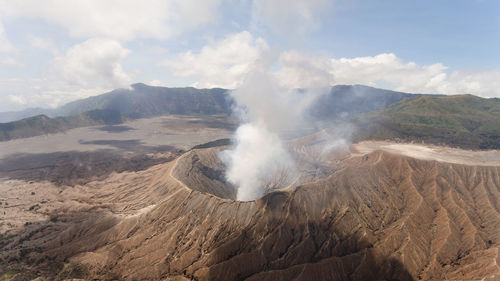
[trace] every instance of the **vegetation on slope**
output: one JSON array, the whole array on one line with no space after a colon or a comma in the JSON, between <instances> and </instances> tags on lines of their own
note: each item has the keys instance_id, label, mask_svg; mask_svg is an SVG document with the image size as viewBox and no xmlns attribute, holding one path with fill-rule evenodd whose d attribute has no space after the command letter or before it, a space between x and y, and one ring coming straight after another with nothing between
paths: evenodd
<instances>
[{"instance_id":1,"label":"vegetation on slope","mask_svg":"<svg viewBox=\"0 0 500 281\"><path fill-rule=\"evenodd\" d=\"M232 143L231 139L227 138L222 138L224 139L219 139L205 143L197 145L191 148L190 150L217 147L231 145Z\"/></svg>"},{"instance_id":2,"label":"vegetation on slope","mask_svg":"<svg viewBox=\"0 0 500 281\"><path fill-rule=\"evenodd\" d=\"M374 139L378 140L385 139L423 142L448 145L472 149L500 149L500 99L486 99L470 95L448 96L416 95L380 89L359 85L339 85L331 88L329 94L321 96L312 106L309 114L315 121L332 122L353 120L357 127L354 141ZM134 84L131 89L120 89L101 95L75 101L53 110L49 115L54 114L68 117L49 118L45 114L0 125L0 141L12 139L59 132L78 127L103 124L114 124L122 122L122 117L131 119L149 117L167 114L194 115L225 115L230 114L233 102L226 89L169 88L148 86L143 84Z\"/></svg>"},{"instance_id":3,"label":"vegetation on slope","mask_svg":"<svg viewBox=\"0 0 500 281\"><path fill-rule=\"evenodd\" d=\"M402 100L379 110L374 111L357 118L358 132L355 140L377 139L378 140L391 139L439 144L443 144L471 149L500 149L500 98L487 99L469 95L458 95L456 96L421 96Z\"/></svg>"},{"instance_id":4,"label":"vegetation on slope","mask_svg":"<svg viewBox=\"0 0 500 281\"><path fill-rule=\"evenodd\" d=\"M36 109L29 109L22 112L12 113L14 112L0 113L0 121L18 116L31 116L35 111L37 116L10 123L0 124L0 141L12 139L60 132L72 128L100 124L99 120L108 119L104 116L93 116L110 112L114 112L128 119L143 118L168 114L189 115L217 115L226 116L231 113L233 102L226 89L197 89L190 87L180 88L155 87L142 84L134 84L131 89L119 89L100 95L74 101L55 109L48 110ZM361 113L367 112L415 95L379 89L358 85L339 85L331 88L329 93L320 97L312 107L310 115L316 119L328 122L328 121L352 116ZM50 119L51 116L68 116ZM91 118L84 117L91 113Z\"/></svg>"},{"instance_id":5,"label":"vegetation on slope","mask_svg":"<svg viewBox=\"0 0 500 281\"><path fill-rule=\"evenodd\" d=\"M320 96L317 101L315 101L310 111L310 115L320 120L327 121L339 119L348 119L361 113L365 113L370 111L379 109L399 101L405 98L415 97L421 95L411 94L381 89L360 85L337 85L332 87L329 94Z\"/></svg>"}]
</instances>

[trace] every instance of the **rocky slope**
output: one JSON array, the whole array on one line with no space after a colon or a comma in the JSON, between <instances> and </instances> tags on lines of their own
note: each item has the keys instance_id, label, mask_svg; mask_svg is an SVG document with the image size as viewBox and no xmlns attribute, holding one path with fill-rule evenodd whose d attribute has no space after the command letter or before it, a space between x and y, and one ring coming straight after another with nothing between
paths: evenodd
<instances>
[{"instance_id":1,"label":"rocky slope","mask_svg":"<svg viewBox=\"0 0 500 281\"><path fill-rule=\"evenodd\" d=\"M3 240L1 254L4 264L24 264L29 268L39 270L58 279L77 278L172 280L458 280L470 279L499 280L498 245L500 237L500 168L493 166L473 166L416 159L381 151L342 159L332 174L289 190L273 192L255 201L241 202L212 195L227 189L218 181L217 172L186 178L186 167L196 173L219 168L212 159L216 149L191 151L172 162L155 166L138 173L116 174L107 180L94 182L65 191L77 204L59 206L52 212L59 214L54 220L26 226L20 235Z\"/></svg>"}]
</instances>

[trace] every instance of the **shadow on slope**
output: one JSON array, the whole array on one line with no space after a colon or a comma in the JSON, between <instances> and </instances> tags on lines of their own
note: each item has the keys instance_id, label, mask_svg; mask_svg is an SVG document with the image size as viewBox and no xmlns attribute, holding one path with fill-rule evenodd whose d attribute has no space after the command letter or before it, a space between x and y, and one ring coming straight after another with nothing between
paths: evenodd
<instances>
[{"instance_id":1,"label":"shadow on slope","mask_svg":"<svg viewBox=\"0 0 500 281\"><path fill-rule=\"evenodd\" d=\"M236 233L221 233L221 241L215 249L208 267L208 275L198 277L195 271L194 276L186 275L201 280L356 280L392 280L411 281L415 280L403 264L396 259L383 254L380 249L375 249L373 244L364 237L361 231L344 229L342 224L335 224L331 217L325 216L321 220L314 219L308 220L304 218L306 211L297 205L290 193L277 191L269 194L258 201L259 208L265 210L256 223Z\"/></svg>"},{"instance_id":2,"label":"shadow on slope","mask_svg":"<svg viewBox=\"0 0 500 281\"><path fill-rule=\"evenodd\" d=\"M135 140L105 140L101 141L80 142L84 144L94 144L111 145L119 150L105 149L90 151L73 151L35 154L12 154L0 161L0 177L4 177L29 181L41 181L46 180L54 183L58 185L69 185L84 184L96 179L101 179L113 172L134 171L144 170L154 165L171 161L179 155L181 151L171 146L166 145L162 146L152 147L141 145L139 141Z\"/></svg>"},{"instance_id":3,"label":"shadow on slope","mask_svg":"<svg viewBox=\"0 0 500 281\"><path fill-rule=\"evenodd\" d=\"M73 246L72 251L64 250L56 254L51 250L55 248L64 249L68 243L87 237L97 237L118 224L120 220L106 212L101 210L90 210L88 211L74 211L57 214L53 213L48 220L27 225L15 232L5 234L0 236L0 277L2 273L13 272L17 273L15 280L31 280L36 276L50 276L51 280L65 280L69 278L83 278L88 277L88 271L81 265L69 272L62 272L65 264L70 257L69 253L75 254L87 249L83 244L75 243L79 246ZM95 239L93 246L98 247L103 245L103 239ZM106 280L117 280L117 276L110 274L106 276Z\"/></svg>"},{"instance_id":4,"label":"shadow on slope","mask_svg":"<svg viewBox=\"0 0 500 281\"><path fill-rule=\"evenodd\" d=\"M411 281L415 280L402 263L381 253L366 239L357 234L350 236L327 220L301 223L288 220L281 209L288 198L284 193L276 192L265 196L260 205L265 211L258 224L234 231L223 225L213 225L214 230L218 232L215 240L208 242L212 245L203 249L210 258L200 256L193 264L176 271L176 265L167 265L170 257L180 253L164 251L164 259L167 264L160 266L146 265L148 276L126 275L114 269L112 263L101 269L78 263L71 262L71 258L93 250L95 259L102 259L104 263L107 256L126 260L130 245L109 248L119 237L113 237L117 227L121 227L127 237L132 239L141 228L134 224L144 223L148 220L140 219L126 222L105 212L96 210L67 212L51 216L50 220L27 226L0 242L0 247L3 253L0 257L0 272L17 267L22 274L36 274L40 276L50 276L56 280L64 280L74 278L88 279L123 280L147 279L152 280L185 280L178 277L194 280L299 280L390 280ZM179 249L188 246L179 242ZM172 270L164 271L166 266Z\"/></svg>"},{"instance_id":5,"label":"shadow on slope","mask_svg":"<svg viewBox=\"0 0 500 281\"><path fill-rule=\"evenodd\" d=\"M148 212L133 217L105 216L96 218L92 215L82 221L69 210L56 220L70 224L42 232L29 247L40 251L26 255L34 264L52 259L66 265L60 276L68 277L133 280L325 280L452 280L491 276L498 272L497 260L498 228L500 221L497 201L491 200L498 192L498 177L500 170L496 167L478 167L419 160L377 151L366 155L345 160L343 168L329 177L285 191L273 192L256 201L242 202L224 199L184 188L166 173L171 169L154 170L155 186L164 191L161 202ZM143 176L138 184L143 187L148 178ZM26 246L13 246L19 254ZM124 189L119 195L128 193Z\"/></svg>"},{"instance_id":6,"label":"shadow on slope","mask_svg":"<svg viewBox=\"0 0 500 281\"><path fill-rule=\"evenodd\" d=\"M135 130L135 129L128 126L120 125L107 125L109 126L104 126L96 129L110 133L119 133L127 131Z\"/></svg>"},{"instance_id":7,"label":"shadow on slope","mask_svg":"<svg viewBox=\"0 0 500 281\"><path fill-rule=\"evenodd\" d=\"M114 147L115 149L137 153L152 153L172 151L175 150L175 147L169 145L153 146L148 146L143 144L141 140L137 139L130 140L96 140L88 141L80 140L79 143L86 145L104 145Z\"/></svg>"}]
</instances>

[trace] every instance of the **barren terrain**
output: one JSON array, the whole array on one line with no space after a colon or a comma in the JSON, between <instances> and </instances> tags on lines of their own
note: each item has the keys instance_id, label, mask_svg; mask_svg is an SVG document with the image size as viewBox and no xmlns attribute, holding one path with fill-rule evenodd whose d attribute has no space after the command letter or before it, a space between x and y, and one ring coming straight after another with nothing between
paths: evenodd
<instances>
[{"instance_id":1,"label":"barren terrain","mask_svg":"<svg viewBox=\"0 0 500 281\"><path fill-rule=\"evenodd\" d=\"M80 128L63 133L13 140L0 143L0 177L38 182L45 180L50 181L58 185L68 185L83 184L94 179L103 179L112 172L133 171L143 170L153 165L170 161L182 152L196 145L217 139L229 137L234 129L235 123L227 118L183 116L166 116L132 121L118 126L100 126Z\"/></svg>"},{"instance_id":2,"label":"barren terrain","mask_svg":"<svg viewBox=\"0 0 500 281\"><path fill-rule=\"evenodd\" d=\"M152 118L136 120L115 126L97 126L74 129L63 133L0 142L0 237L5 238L23 227L52 220L63 208L82 208L82 202L96 195L94 185L98 185L109 194L113 194L117 184L133 175L137 178L142 176L141 171L158 164L170 161L192 146L217 139L229 137L234 129L234 122L224 118L185 116L164 116ZM129 215L132 210L147 207L148 201L140 201L138 207L133 207L133 202L127 202L126 213L112 209L116 213ZM93 202L88 208L99 208L98 204L109 205L113 202L105 201ZM126 173L132 170L136 173Z\"/></svg>"},{"instance_id":3,"label":"barren terrain","mask_svg":"<svg viewBox=\"0 0 500 281\"><path fill-rule=\"evenodd\" d=\"M0 273L15 270L17 276L39 276L62 280L71 278L137 280L414 280L496 280L500 279L499 255L500 231L500 169L494 151L484 153L430 146L381 142L366 142L353 145L351 153L341 152L320 156L315 148L317 137L301 138L293 143L294 151L303 161L300 168L305 174L299 186L270 193L255 201L243 202L232 200L235 190L223 179L224 167L216 155L221 148L198 149L185 152L178 149L165 135L165 142L156 144L176 148L152 153L162 158L161 162L135 170L116 171L70 185L45 180L5 179L1 182ZM179 121L182 125L171 131L188 139L193 144L228 136L231 131L218 128L185 128L185 121ZM205 132L206 136L195 140L191 134L192 130Z\"/></svg>"},{"instance_id":4,"label":"barren terrain","mask_svg":"<svg viewBox=\"0 0 500 281\"><path fill-rule=\"evenodd\" d=\"M353 145L354 155L359 154L366 154L377 150L381 150L392 153L409 156L409 157L426 160L435 160L435 161L469 165L492 166L500 166L500 151L498 150L479 151L465 150L456 148L452 148L444 146L418 144L410 143L398 143L383 141L364 141Z\"/></svg>"},{"instance_id":5,"label":"barren terrain","mask_svg":"<svg viewBox=\"0 0 500 281\"><path fill-rule=\"evenodd\" d=\"M184 116L163 116L151 118L134 120L120 125L112 126L96 126L73 129L64 133L60 133L13 140L0 143L0 159L16 154L28 153L32 154L71 151L88 151L104 149L119 149L133 151L167 145L182 149L188 149L197 144L206 142L216 139L230 137L232 131L235 127L235 123L225 118Z\"/></svg>"}]
</instances>

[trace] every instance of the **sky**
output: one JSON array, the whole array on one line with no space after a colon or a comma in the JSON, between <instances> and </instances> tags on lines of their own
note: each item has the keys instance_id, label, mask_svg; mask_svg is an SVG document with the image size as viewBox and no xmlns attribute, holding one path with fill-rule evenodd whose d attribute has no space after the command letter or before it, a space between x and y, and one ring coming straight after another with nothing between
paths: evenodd
<instances>
[{"instance_id":1,"label":"sky","mask_svg":"<svg viewBox=\"0 0 500 281\"><path fill-rule=\"evenodd\" d=\"M500 0L295 0L138 0L0 0L0 111L13 111L33 107L56 107L72 100L100 94L118 88L128 88L131 84L140 82L155 86L208 88L217 87L235 89L239 87L257 63L265 62L273 71L281 86L286 88L309 87L343 84L360 84L412 93L457 94L472 94L484 97L500 97Z\"/></svg>"}]
</instances>

